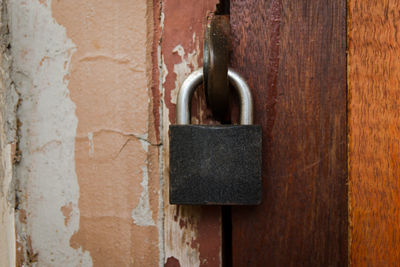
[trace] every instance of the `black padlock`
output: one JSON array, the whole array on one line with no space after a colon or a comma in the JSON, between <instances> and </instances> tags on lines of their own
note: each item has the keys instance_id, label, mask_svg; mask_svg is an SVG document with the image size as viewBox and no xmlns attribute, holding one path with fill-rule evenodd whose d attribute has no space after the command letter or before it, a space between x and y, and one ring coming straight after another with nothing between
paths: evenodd
<instances>
[{"instance_id":1,"label":"black padlock","mask_svg":"<svg viewBox=\"0 0 400 267\"><path fill-rule=\"evenodd\" d=\"M252 97L248 85L240 75L231 69L228 70L229 81L237 91L240 98L241 113L240 117L241 125L191 125L189 108L192 94L203 79L203 70L199 69L191 74L183 83L178 94L177 103L177 125L169 126L170 138L170 177L169 198L171 204L208 205L255 205L261 202L262 183L261 176L261 149L262 142L261 127L253 124L253 116Z\"/></svg>"}]
</instances>

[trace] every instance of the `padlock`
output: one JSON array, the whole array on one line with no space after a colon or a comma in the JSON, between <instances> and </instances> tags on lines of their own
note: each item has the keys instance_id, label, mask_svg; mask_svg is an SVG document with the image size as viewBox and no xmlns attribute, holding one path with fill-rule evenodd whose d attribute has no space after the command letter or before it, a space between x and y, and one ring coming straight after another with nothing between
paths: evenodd
<instances>
[{"instance_id":1,"label":"padlock","mask_svg":"<svg viewBox=\"0 0 400 267\"><path fill-rule=\"evenodd\" d=\"M250 90L244 79L236 72L229 68L228 73L229 81L237 91L240 98L240 125L190 125L190 103L193 93L203 79L203 70L199 69L191 74L183 83L178 94L176 112L176 125L169 126L170 142L170 160L169 165L170 171L169 198L171 204L204 205L255 205L260 203L262 195L261 165L262 135L260 126L253 124L253 104Z\"/></svg>"}]
</instances>

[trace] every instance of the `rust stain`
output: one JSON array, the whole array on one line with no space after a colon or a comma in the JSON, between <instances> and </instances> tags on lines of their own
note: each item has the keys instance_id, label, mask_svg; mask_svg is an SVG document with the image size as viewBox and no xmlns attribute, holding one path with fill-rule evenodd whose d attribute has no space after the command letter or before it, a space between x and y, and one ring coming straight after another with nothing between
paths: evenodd
<instances>
[{"instance_id":1,"label":"rust stain","mask_svg":"<svg viewBox=\"0 0 400 267\"><path fill-rule=\"evenodd\" d=\"M16 243L16 266L18 267L22 267L24 265L25 259L24 251L24 247L23 243L17 240Z\"/></svg>"},{"instance_id":2,"label":"rust stain","mask_svg":"<svg viewBox=\"0 0 400 267\"><path fill-rule=\"evenodd\" d=\"M38 259L39 253L34 251L32 245L31 237L29 236L28 235L27 242L27 251L28 263L31 264L32 264L38 261Z\"/></svg>"},{"instance_id":3,"label":"rust stain","mask_svg":"<svg viewBox=\"0 0 400 267\"><path fill-rule=\"evenodd\" d=\"M167 267L179 267L181 266L179 262L179 260L177 260L177 259L173 257L169 257L166 262L164 266Z\"/></svg>"},{"instance_id":4,"label":"rust stain","mask_svg":"<svg viewBox=\"0 0 400 267\"><path fill-rule=\"evenodd\" d=\"M71 247L89 251L95 266L128 266L134 265L153 266L159 264L158 230L156 226L139 226L133 223L132 211L138 204L142 193L143 165L148 167L148 199L153 221L157 221L159 184L158 175L158 146L154 144L156 138L151 97L153 90L147 91L151 86L152 67L150 58L153 37L151 33L153 20L150 1L103 0L99 1L52 1L52 11L57 22L66 28L67 35L76 44L76 51L72 56L68 78L70 97L75 104L78 124L75 146L75 163L80 191L78 206L80 214L80 222L79 229L70 240ZM69 207L65 207L62 214L69 214Z\"/></svg>"},{"instance_id":5,"label":"rust stain","mask_svg":"<svg viewBox=\"0 0 400 267\"><path fill-rule=\"evenodd\" d=\"M186 221L181 218L179 221L179 225L181 229L186 228L187 228L187 221Z\"/></svg>"},{"instance_id":6,"label":"rust stain","mask_svg":"<svg viewBox=\"0 0 400 267\"><path fill-rule=\"evenodd\" d=\"M11 145L11 153L10 157L12 162L15 163L16 154L17 150L17 142L13 142Z\"/></svg>"},{"instance_id":7,"label":"rust stain","mask_svg":"<svg viewBox=\"0 0 400 267\"><path fill-rule=\"evenodd\" d=\"M47 0L39 0L39 3L47 7Z\"/></svg>"},{"instance_id":8,"label":"rust stain","mask_svg":"<svg viewBox=\"0 0 400 267\"><path fill-rule=\"evenodd\" d=\"M23 209L21 209L17 212L19 213L19 217L18 217L20 222L26 224L27 222L27 214L25 210Z\"/></svg>"},{"instance_id":9,"label":"rust stain","mask_svg":"<svg viewBox=\"0 0 400 267\"><path fill-rule=\"evenodd\" d=\"M49 58L49 57L46 56L42 58L39 64L41 67L45 61L50 59Z\"/></svg>"},{"instance_id":10,"label":"rust stain","mask_svg":"<svg viewBox=\"0 0 400 267\"><path fill-rule=\"evenodd\" d=\"M73 209L72 204L72 202L69 203L69 204L62 207L61 206L61 211L64 217L64 225L67 226L72 214Z\"/></svg>"}]
</instances>

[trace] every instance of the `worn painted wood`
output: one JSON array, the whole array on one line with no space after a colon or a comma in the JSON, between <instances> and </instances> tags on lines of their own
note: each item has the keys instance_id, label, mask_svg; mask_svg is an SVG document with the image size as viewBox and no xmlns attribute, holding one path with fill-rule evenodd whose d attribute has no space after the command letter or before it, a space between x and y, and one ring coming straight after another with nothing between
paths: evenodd
<instances>
[{"instance_id":1,"label":"worn painted wood","mask_svg":"<svg viewBox=\"0 0 400 267\"><path fill-rule=\"evenodd\" d=\"M269 0L265 1L247 0L231 0L231 22L233 46L232 65L247 79L255 98L255 121L263 127L263 204L256 207L232 207L233 257L233 266L346 266L348 245L347 233L346 142L346 1L308 0Z\"/></svg>"},{"instance_id":2,"label":"worn painted wood","mask_svg":"<svg viewBox=\"0 0 400 267\"><path fill-rule=\"evenodd\" d=\"M349 117L349 163L350 227L351 244L350 249L350 259L353 266L398 266L400 262L400 179L400 111L399 107L400 91L400 57L399 34L398 30L400 18L399 8L400 1L373 1L369 0L361 1L349 0L348 35L349 46L348 69Z\"/></svg>"},{"instance_id":3,"label":"worn painted wood","mask_svg":"<svg viewBox=\"0 0 400 267\"><path fill-rule=\"evenodd\" d=\"M208 12L215 11L216 0L193 1L183 0L164 0L155 2L155 8L159 10L159 37L156 42L160 45L156 48L158 55L160 88L162 100L162 128L161 132L163 144L164 215L164 236L165 266L221 266L221 213L219 207L180 206L168 204L169 176L169 135L168 131L169 125L175 123L175 116L176 96L180 86L186 77L193 71L201 66L204 28ZM203 90L198 90L193 97L192 118L192 123L210 123L210 111L205 109L205 98Z\"/></svg>"}]
</instances>

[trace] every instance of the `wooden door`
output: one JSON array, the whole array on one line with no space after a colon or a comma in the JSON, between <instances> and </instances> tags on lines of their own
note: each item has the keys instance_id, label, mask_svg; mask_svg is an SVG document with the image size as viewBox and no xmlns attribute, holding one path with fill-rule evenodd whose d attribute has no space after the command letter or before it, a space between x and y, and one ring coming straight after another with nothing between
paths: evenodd
<instances>
[{"instance_id":1,"label":"wooden door","mask_svg":"<svg viewBox=\"0 0 400 267\"><path fill-rule=\"evenodd\" d=\"M346 108L346 1L306 0L293 1L285 0L230 0L230 16L232 44L231 66L243 75L251 87L255 102L255 122L263 127L263 202L259 207L232 207L231 214L216 207L201 207L166 206L166 250L167 266L189 266L194 263L189 255L193 254L192 246L200 248L200 266L308 266L345 266L347 262L347 207ZM214 11L217 1L203 1L196 4L190 1L169 1L162 1L161 13L164 17L161 38L162 59L168 72L164 79L164 128L175 120L175 107L173 97L184 78L201 64L202 37L207 13ZM210 122L211 113L205 109L204 92L198 91L194 97L192 110L195 122ZM184 13L192 15L178 18ZM168 142L167 136L165 132L164 142ZM176 260L179 254L180 262Z\"/></svg>"},{"instance_id":2,"label":"wooden door","mask_svg":"<svg viewBox=\"0 0 400 267\"><path fill-rule=\"evenodd\" d=\"M234 266L347 266L347 218L346 93L346 1L306 0L297 1L281 0L258 1L254 0L231 0L231 22L233 41L232 66L245 76L252 90L255 101L255 122L263 127L263 204L256 207L232 207L232 257Z\"/></svg>"},{"instance_id":3,"label":"wooden door","mask_svg":"<svg viewBox=\"0 0 400 267\"><path fill-rule=\"evenodd\" d=\"M400 258L399 247L400 241L399 204L399 115L398 102L399 90L398 45L399 1L313 0L230 0L230 15L232 43L231 66L240 72L249 83L255 100L255 122L263 127L263 203L258 207L236 207L221 210L217 207L166 207L165 236L175 236L174 240L165 240L167 266L190 266L193 247L201 248L199 266L397 266ZM171 100L184 76L201 65L202 36L207 13L214 11L217 0L192 1L176 0L162 0L156 10L161 10L161 32L156 32L157 40L161 40L161 63L174 72L160 78L164 87L162 99L167 111L164 115L164 127L174 121L174 104ZM196 122L212 122L212 116L205 106L203 92L199 91L194 98L192 111ZM173 255L179 255L184 262L176 262ZM181 19L182 14L191 14Z\"/></svg>"}]
</instances>

